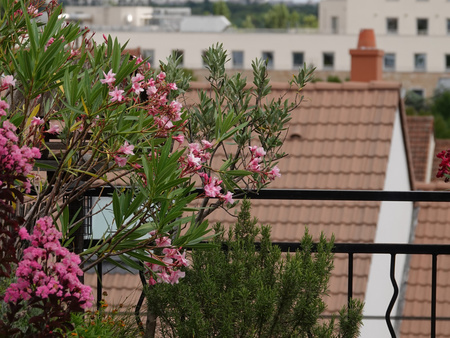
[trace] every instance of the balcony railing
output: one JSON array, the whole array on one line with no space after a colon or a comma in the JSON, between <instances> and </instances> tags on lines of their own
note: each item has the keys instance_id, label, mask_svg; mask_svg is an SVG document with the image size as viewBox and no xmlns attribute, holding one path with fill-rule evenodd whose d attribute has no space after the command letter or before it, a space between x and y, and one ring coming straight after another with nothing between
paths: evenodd
<instances>
[{"instance_id":1,"label":"balcony railing","mask_svg":"<svg viewBox=\"0 0 450 338\"><path fill-rule=\"evenodd\" d=\"M390 278L393 289L392 296L384 317L387 326L392 337L397 337L391 319L414 320L430 320L431 337L436 337L436 320L450 320L450 318L436 317L437 262L439 255L450 255L450 245L412 244L353 243L335 243L333 253L348 254L348 276L347 297L349 301L353 296L353 267L355 254L385 254L390 255ZM398 254L419 255L429 255L432 267L431 272L431 317L391 317L391 312L397 300L399 293L399 288L395 276L395 268L396 258ZM388 201L419 202L423 201L430 202L450 202L450 192L400 191L320 190L266 189L258 192L249 192L245 195L239 191L235 191L236 198L248 197L252 199L277 200L330 200L353 201ZM294 251L301 248L299 243L283 243L272 243L278 245L283 252ZM102 267L101 262L98 267L97 296L98 301L102 296ZM142 293L135 312L137 320L140 321L140 309L145 297ZM98 196L98 190L88 191L89 196ZM140 273L142 282L147 283L143 273ZM109 187L104 193L112 193L114 189ZM380 319L372 315L371 319Z\"/></svg>"}]
</instances>

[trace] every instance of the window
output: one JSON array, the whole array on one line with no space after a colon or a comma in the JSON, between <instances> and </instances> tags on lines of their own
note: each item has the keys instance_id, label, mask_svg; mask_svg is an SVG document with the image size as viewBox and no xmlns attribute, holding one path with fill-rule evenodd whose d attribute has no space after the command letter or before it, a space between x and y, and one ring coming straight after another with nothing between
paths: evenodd
<instances>
[{"instance_id":1,"label":"window","mask_svg":"<svg viewBox=\"0 0 450 338\"><path fill-rule=\"evenodd\" d=\"M339 32L339 18L335 16L331 17L331 29L333 34L338 34Z\"/></svg>"},{"instance_id":2,"label":"window","mask_svg":"<svg viewBox=\"0 0 450 338\"><path fill-rule=\"evenodd\" d=\"M269 69L273 69L274 63L274 56L273 52L268 52L262 52L262 59L266 61L267 63L267 68Z\"/></svg>"},{"instance_id":3,"label":"window","mask_svg":"<svg viewBox=\"0 0 450 338\"><path fill-rule=\"evenodd\" d=\"M302 52L293 52L293 66L294 68L303 67L304 61L304 53Z\"/></svg>"},{"instance_id":4,"label":"window","mask_svg":"<svg viewBox=\"0 0 450 338\"><path fill-rule=\"evenodd\" d=\"M445 65L446 71L450 71L450 54L446 54L445 57Z\"/></svg>"},{"instance_id":5,"label":"window","mask_svg":"<svg viewBox=\"0 0 450 338\"><path fill-rule=\"evenodd\" d=\"M420 54L414 54L414 66L416 71L422 71L426 70L426 54L422 53L418 53Z\"/></svg>"},{"instance_id":6,"label":"window","mask_svg":"<svg viewBox=\"0 0 450 338\"><path fill-rule=\"evenodd\" d=\"M334 53L332 52L324 52L323 55L323 68L326 70L330 70L334 68Z\"/></svg>"},{"instance_id":7,"label":"window","mask_svg":"<svg viewBox=\"0 0 450 338\"><path fill-rule=\"evenodd\" d=\"M424 89L416 88L418 89L412 89L411 92L412 92L416 95L422 98L424 98Z\"/></svg>"},{"instance_id":8,"label":"window","mask_svg":"<svg viewBox=\"0 0 450 338\"><path fill-rule=\"evenodd\" d=\"M387 18L386 21L387 33L390 34L397 34L398 32L398 19L396 18Z\"/></svg>"},{"instance_id":9,"label":"window","mask_svg":"<svg viewBox=\"0 0 450 338\"><path fill-rule=\"evenodd\" d=\"M428 19L423 19L419 18L418 20L417 18L417 34L420 35L427 35L428 33Z\"/></svg>"},{"instance_id":10,"label":"window","mask_svg":"<svg viewBox=\"0 0 450 338\"><path fill-rule=\"evenodd\" d=\"M183 67L184 63L184 51L180 50L173 50L172 52L174 55L176 60L179 59L180 59L178 66L181 67Z\"/></svg>"},{"instance_id":11,"label":"window","mask_svg":"<svg viewBox=\"0 0 450 338\"><path fill-rule=\"evenodd\" d=\"M449 34L450 36L450 19L447 19L447 34Z\"/></svg>"},{"instance_id":12,"label":"window","mask_svg":"<svg viewBox=\"0 0 450 338\"><path fill-rule=\"evenodd\" d=\"M384 56L384 70L388 71L392 71L395 70L396 66L395 63L396 59L396 55L393 53L386 53Z\"/></svg>"},{"instance_id":13,"label":"window","mask_svg":"<svg viewBox=\"0 0 450 338\"><path fill-rule=\"evenodd\" d=\"M153 66L154 60L154 50L150 49L144 49L142 53L144 54L142 55L145 60L146 58L148 63L149 62L151 66Z\"/></svg>"},{"instance_id":14,"label":"window","mask_svg":"<svg viewBox=\"0 0 450 338\"><path fill-rule=\"evenodd\" d=\"M233 68L236 68L243 69L244 65L244 52L242 51L232 51L232 64Z\"/></svg>"}]
</instances>

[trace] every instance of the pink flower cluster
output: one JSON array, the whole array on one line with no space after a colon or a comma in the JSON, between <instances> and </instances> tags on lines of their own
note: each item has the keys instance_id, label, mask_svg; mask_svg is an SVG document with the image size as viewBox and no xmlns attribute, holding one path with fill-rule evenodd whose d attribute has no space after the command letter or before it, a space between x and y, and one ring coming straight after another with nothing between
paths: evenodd
<instances>
[{"instance_id":1,"label":"pink flower cluster","mask_svg":"<svg viewBox=\"0 0 450 338\"><path fill-rule=\"evenodd\" d=\"M257 173L262 173L263 168L261 167L262 159L266 154L266 152L263 147L251 146L249 147L251 154L251 159L247 166L247 170ZM270 180L274 180L276 178L281 176L279 168L275 166L269 171L264 173Z\"/></svg>"},{"instance_id":2,"label":"pink flower cluster","mask_svg":"<svg viewBox=\"0 0 450 338\"><path fill-rule=\"evenodd\" d=\"M7 120L3 121L3 128L0 128L0 172L9 175L28 175L31 171L34 164L34 160L40 158L41 154L38 148L25 146L20 147L17 145L18 139L17 135L15 134L16 128L14 125ZM28 183L27 185L27 193L29 189Z\"/></svg>"},{"instance_id":3,"label":"pink flower cluster","mask_svg":"<svg viewBox=\"0 0 450 338\"><path fill-rule=\"evenodd\" d=\"M448 176L446 175L450 175L450 166L449 168L450 162L450 150L446 150L448 151L443 151L437 154L436 156L441 159L441 163L440 163L438 171L436 175L437 178L440 178L445 177L445 182L447 182L450 180Z\"/></svg>"},{"instance_id":4,"label":"pink flower cluster","mask_svg":"<svg viewBox=\"0 0 450 338\"><path fill-rule=\"evenodd\" d=\"M148 114L154 117L155 123L162 132L162 136L166 135L168 131L174 128L174 122L181 121L181 110L182 106L179 102L174 100L169 103L168 96L170 92L178 89L175 83L168 83L165 81L166 75L164 72L160 72L155 78L151 78L146 82L145 76L140 73L136 73L131 79L131 87L125 94L125 90L121 89L116 85L115 73L110 70L107 73L103 72L104 78L99 81L103 84L107 84L110 89L109 95L111 96L110 102L124 102L128 100L139 101L141 93L145 92L147 98L146 102L141 102L146 104L145 108ZM136 94L136 98L129 98L127 95L132 93ZM141 63L142 59L138 58L136 62Z\"/></svg>"},{"instance_id":5,"label":"pink flower cluster","mask_svg":"<svg viewBox=\"0 0 450 338\"><path fill-rule=\"evenodd\" d=\"M185 272L180 270L180 268L189 266L189 263L186 258L186 252L180 253L179 249L172 247L170 238L166 236L156 238L155 242L158 248L163 248L162 251L163 256L161 257L151 254L153 258L158 259L164 265L150 263L146 263L152 273L149 278L149 284L153 285L157 283L164 283L177 284L180 278L185 278ZM157 233L153 231L149 234L154 237ZM156 280L154 279L154 275L156 276Z\"/></svg>"},{"instance_id":6,"label":"pink flower cluster","mask_svg":"<svg viewBox=\"0 0 450 338\"><path fill-rule=\"evenodd\" d=\"M121 167L125 166L127 162L127 158L118 155L134 155L133 149L134 151L134 145L130 145L126 140L123 145L119 148L118 153L114 158L115 161L118 166Z\"/></svg>"},{"instance_id":7,"label":"pink flower cluster","mask_svg":"<svg viewBox=\"0 0 450 338\"><path fill-rule=\"evenodd\" d=\"M80 307L84 309L88 308L92 306L93 298L90 287L82 284L78 279L83 273L79 267L80 261L79 256L62 247L59 241L61 234L55 227L50 217L43 217L37 221L32 235L30 236L25 228L21 228L19 232L21 239L31 241L31 246L25 249L23 258L20 262L16 271L17 283L12 283L6 291L4 301L16 303L22 300L28 300L33 297L37 297L41 299L48 299L50 295L56 295L60 302L68 303L77 302Z\"/></svg>"}]
</instances>

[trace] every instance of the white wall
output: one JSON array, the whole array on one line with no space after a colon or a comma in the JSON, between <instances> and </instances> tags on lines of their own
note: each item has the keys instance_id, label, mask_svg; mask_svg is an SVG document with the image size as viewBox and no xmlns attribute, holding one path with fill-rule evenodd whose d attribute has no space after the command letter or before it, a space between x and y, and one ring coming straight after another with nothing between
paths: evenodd
<instances>
[{"instance_id":1,"label":"white wall","mask_svg":"<svg viewBox=\"0 0 450 338\"><path fill-rule=\"evenodd\" d=\"M413 202L382 202L376 231L375 243L408 243L410 238L413 212ZM393 287L390 280L390 255L373 255L371 265L365 300L364 316L384 316L392 296L393 292ZM392 140L386 174L386 178L384 190L389 191L407 191L411 190L409 180L408 167L405 148L403 142L403 135L401 127L400 115L397 110L395 120ZM385 320L380 320L366 319L361 331L361 338L371 337L376 338L390 336ZM395 276L399 289L402 284L402 279L405 267L406 255L397 255L396 260ZM392 311L390 316L395 316L398 302L397 298L397 302ZM394 321L391 323L395 326Z\"/></svg>"}]
</instances>

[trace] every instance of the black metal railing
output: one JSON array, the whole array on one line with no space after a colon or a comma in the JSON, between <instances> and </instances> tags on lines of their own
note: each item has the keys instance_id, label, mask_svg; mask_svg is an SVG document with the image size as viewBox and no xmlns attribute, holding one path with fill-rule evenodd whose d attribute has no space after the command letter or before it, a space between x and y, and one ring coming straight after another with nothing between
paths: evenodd
<instances>
[{"instance_id":1,"label":"black metal railing","mask_svg":"<svg viewBox=\"0 0 450 338\"><path fill-rule=\"evenodd\" d=\"M393 294L384 317L390 333L392 337L397 337L391 321L393 319L416 320L430 320L430 327L431 337L436 337L436 320L449 320L450 318L437 318L436 313L437 265L438 255L450 255L450 245L416 244L393 244L371 243L334 243L333 253L348 254L348 276L347 297L349 301L353 296L353 267L355 254L385 254L390 255L390 277L393 288ZM396 258L398 254L419 255L430 255L432 264L431 275L431 317L392 317L391 312L399 295L399 288L395 276L395 268ZM278 189L267 189L257 192L248 192L244 194L240 191L235 192L236 198L248 197L252 199L277 200L330 200L353 201L370 201L425 202L450 202L450 192L400 191L372 191L340 190L310 190ZM294 251L301 248L299 243L283 243L272 243L278 245L283 252ZM97 298L101 300L102 290L102 266L98 265L98 271ZM143 292L134 312L138 321L141 307L144 299ZM98 196L98 191L93 190L87 193L92 196ZM113 192L113 187L108 190L103 190L103 194ZM142 272L140 275L142 282L146 283Z\"/></svg>"}]
</instances>

